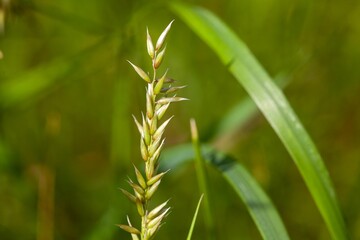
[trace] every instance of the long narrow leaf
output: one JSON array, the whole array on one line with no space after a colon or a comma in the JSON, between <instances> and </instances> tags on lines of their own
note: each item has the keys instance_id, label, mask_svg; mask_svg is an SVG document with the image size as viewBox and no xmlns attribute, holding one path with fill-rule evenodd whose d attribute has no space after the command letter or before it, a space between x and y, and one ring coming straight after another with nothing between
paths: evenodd
<instances>
[{"instance_id":1,"label":"long narrow leaf","mask_svg":"<svg viewBox=\"0 0 360 240\"><path fill-rule=\"evenodd\" d=\"M242 199L249 211L251 216L264 239L283 240L289 239L289 238L283 223L276 209L269 198L256 181L247 171L247 170L231 158L216 151L207 145L202 145L201 150L202 156L206 161L211 163L215 168L219 170L227 181L232 187L240 198ZM168 149L163 152L162 159L162 166L164 169L173 168L177 168L194 158L194 154L190 144L186 144Z\"/></svg>"},{"instance_id":2,"label":"long narrow leaf","mask_svg":"<svg viewBox=\"0 0 360 240\"><path fill-rule=\"evenodd\" d=\"M331 234L334 239L349 239L345 229L345 225L338 206L335 195L328 173L320 155L312 141L295 114L282 92L274 83L243 42L222 22L214 15L210 12L204 9L196 7L192 7L178 3L173 3L171 7L193 31L209 45L219 57L223 63L235 77L248 93L262 112L283 143L295 162L302 176L326 223Z\"/></svg>"},{"instance_id":3,"label":"long narrow leaf","mask_svg":"<svg viewBox=\"0 0 360 240\"><path fill-rule=\"evenodd\" d=\"M218 138L222 138L225 136L230 135L238 129L243 127L251 121L259 112L257 107L253 100L249 97L245 97L247 98L241 100L222 117L219 122L215 127L215 130L212 136L209 136L216 142ZM275 76L275 81L280 88L284 88L289 82L290 77L286 74L282 73Z\"/></svg>"},{"instance_id":4,"label":"long narrow leaf","mask_svg":"<svg viewBox=\"0 0 360 240\"><path fill-rule=\"evenodd\" d=\"M218 152L212 152L210 155L206 156L213 166L215 166L222 173L224 177L244 202L264 239L272 239L276 240L285 239L289 239L288 235L282 221L271 201L264 191L261 188L256 181L247 171L244 167L232 159L230 157Z\"/></svg>"}]
</instances>

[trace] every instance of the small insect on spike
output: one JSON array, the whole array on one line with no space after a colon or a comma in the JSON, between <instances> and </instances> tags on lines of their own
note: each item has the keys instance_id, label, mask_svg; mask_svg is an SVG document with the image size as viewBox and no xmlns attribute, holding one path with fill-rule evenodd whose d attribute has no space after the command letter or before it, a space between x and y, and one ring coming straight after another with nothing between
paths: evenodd
<instances>
[{"instance_id":1,"label":"small insect on spike","mask_svg":"<svg viewBox=\"0 0 360 240\"><path fill-rule=\"evenodd\" d=\"M176 92L177 91L186 87L186 85L182 86L180 86L172 87L163 88L161 89L161 93L167 94Z\"/></svg>"},{"instance_id":2,"label":"small insect on spike","mask_svg":"<svg viewBox=\"0 0 360 240\"><path fill-rule=\"evenodd\" d=\"M163 82L168 83L173 83L177 81L175 79L166 77L165 81Z\"/></svg>"},{"instance_id":3,"label":"small insect on spike","mask_svg":"<svg viewBox=\"0 0 360 240\"><path fill-rule=\"evenodd\" d=\"M172 24L175 21L173 20L172 20L161 34L157 41L156 45L156 49L155 50L157 51L162 47L166 37L170 29Z\"/></svg>"},{"instance_id":4,"label":"small insect on spike","mask_svg":"<svg viewBox=\"0 0 360 240\"><path fill-rule=\"evenodd\" d=\"M149 33L148 28L146 29L147 31L147 49L149 56L153 59L155 55L154 47L152 41L151 37Z\"/></svg>"},{"instance_id":5,"label":"small insect on spike","mask_svg":"<svg viewBox=\"0 0 360 240\"><path fill-rule=\"evenodd\" d=\"M172 78L166 77L164 81L164 83L172 83L176 82L176 80ZM159 80L160 79L156 79L155 82L158 82Z\"/></svg>"},{"instance_id":6,"label":"small insect on spike","mask_svg":"<svg viewBox=\"0 0 360 240\"><path fill-rule=\"evenodd\" d=\"M127 60L138 74L142 79L149 83L151 82L151 81L148 75L139 67L135 65L128 60Z\"/></svg>"}]
</instances>

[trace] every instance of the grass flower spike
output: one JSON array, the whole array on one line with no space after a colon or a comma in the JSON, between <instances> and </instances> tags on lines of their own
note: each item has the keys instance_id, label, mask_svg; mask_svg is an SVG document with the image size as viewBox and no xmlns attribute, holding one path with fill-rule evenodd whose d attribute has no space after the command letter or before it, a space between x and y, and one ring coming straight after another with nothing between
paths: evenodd
<instances>
[{"instance_id":1,"label":"grass flower spike","mask_svg":"<svg viewBox=\"0 0 360 240\"><path fill-rule=\"evenodd\" d=\"M149 203L152 197L158 188L162 179L166 172L157 173L159 164L158 160L165 141L163 134L166 127L172 118L171 117L164 121L161 121L170 104L173 102L183 101L188 99L169 95L184 87L185 86L176 87L170 86L175 80L167 77L168 69L158 79L157 72L163 61L165 53L166 46L164 46L164 42L173 22L173 20L165 29L157 40L155 48L148 30L146 38L147 50L152 62L153 77L151 80L147 73L139 67L128 61L140 77L147 83L146 92L146 111L140 122L133 116L135 123L140 134L140 150L141 156L144 162L144 174L134 166L136 178L136 183L130 179L127 181L133 190L133 194L121 188L121 190L127 198L136 205L139 214L141 218L141 228L140 230L132 225L128 217L128 225L117 225L121 228L131 234L133 240L152 240L163 223L163 221L170 211L170 207L167 207L168 200L152 209L149 209Z\"/></svg>"}]
</instances>

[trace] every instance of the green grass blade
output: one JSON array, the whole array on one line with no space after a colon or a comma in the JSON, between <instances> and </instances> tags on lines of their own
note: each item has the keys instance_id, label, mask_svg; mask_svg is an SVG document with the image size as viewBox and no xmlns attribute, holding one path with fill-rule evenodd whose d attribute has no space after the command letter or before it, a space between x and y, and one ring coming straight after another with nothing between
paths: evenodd
<instances>
[{"instance_id":1,"label":"green grass blade","mask_svg":"<svg viewBox=\"0 0 360 240\"><path fill-rule=\"evenodd\" d=\"M251 121L259 112L257 107L253 100L249 96L240 101L233 107L220 119L219 123L215 126L215 130L213 134L210 138L216 141L217 139L227 135L230 135L238 129L243 127ZM275 81L278 86L282 88L288 85L290 77L286 74L279 74L275 77Z\"/></svg>"},{"instance_id":2,"label":"green grass blade","mask_svg":"<svg viewBox=\"0 0 360 240\"><path fill-rule=\"evenodd\" d=\"M283 223L276 209L269 198L256 181L247 171L244 167L229 157L216 151L206 144L201 146L202 157L220 171L229 184L230 184L240 198L242 199L250 213L257 227L264 239L273 239L280 240L289 238ZM162 157L162 166L164 169L173 168L177 168L191 160L194 155L191 144L185 144L164 150Z\"/></svg>"},{"instance_id":3,"label":"green grass blade","mask_svg":"<svg viewBox=\"0 0 360 240\"><path fill-rule=\"evenodd\" d=\"M213 166L215 166L222 174L227 181L233 188L243 201L248 209L260 232L264 240L265 239L272 239L276 240L285 239L290 239L282 222L280 217L270 199L261 188L256 181L247 171L244 167L226 155L214 151L212 154L207 156Z\"/></svg>"},{"instance_id":4,"label":"green grass blade","mask_svg":"<svg viewBox=\"0 0 360 240\"><path fill-rule=\"evenodd\" d=\"M198 132L196 124L195 119L190 119L190 127L191 131L192 141L194 152L194 157L196 173L200 192L205 195L204 200L204 217L205 223L208 239L215 239L215 232L214 221L211 210L210 201L211 197L209 191L206 170L204 160L202 156L201 149L199 141Z\"/></svg>"},{"instance_id":5,"label":"green grass blade","mask_svg":"<svg viewBox=\"0 0 360 240\"><path fill-rule=\"evenodd\" d=\"M196 210L193 217L191 225L189 231L187 238L187 240L191 240L192 235L194 228L197 217L200 207L203 197L203 196L202 194L198 202Z\"/></svg>"},{"instance_id":6,"label":"green grass blade","mask_svg":"<svg viewBox=\"0 0 360 240\"><path fill-rule=\"evenodd\" d=\"M290 106L282 92L274 83L252 54L244 43L222 22L210 12L204 9L176 3L171 5L175 13L201 38L210 46L219 57L224 64L249 94L268 121L283 143L295 162L304 180L324 219L331 234L334 239L349 239L345 229L345 225L338 206L333 188L326 168L315 146Z\"/></svg>"}]
</instances>

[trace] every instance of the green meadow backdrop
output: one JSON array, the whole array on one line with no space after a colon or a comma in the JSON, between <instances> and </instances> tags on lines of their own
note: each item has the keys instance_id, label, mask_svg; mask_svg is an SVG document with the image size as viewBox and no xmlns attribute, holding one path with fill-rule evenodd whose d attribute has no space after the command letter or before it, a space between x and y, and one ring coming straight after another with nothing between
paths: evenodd
<instances>
[{"instance_id":1,"label":"green meadow backdrop","mask_svg":"<svg viewBox=\"0 0 360 240\"><path fill-rule=\"evenodd\" d=\"M205 192L205 203L201 206L192 239L252 239L360 239L360 1L346 1L224 0L171 1L121 0L94 1L1 0L0 5L0 240L96 240L131 239L129 235L115 225L126 223L126 215L130 216L134 224L139 225L136 209L120 191L119 187L131 190L126 182L128 176L134 178L133 164L143 166L139 149L139 135L131 114L139 119L145 108L145 92L144 83L125 60L130 60L145 69L152 67L146 49L146 26L155 40L170 21L175 19L167 38L167 51L160 72L169 68L169 76L177 80L177 85L188 85L178 94L191 100L171 105L166 116L174 115L166 131L166 142L160 165L164 171L171 168L157 191L154 201L160 203L170 198L171 212L155 239L185 239L201 194ZM200 141L192 148L189 121L192 117L196 120Z\"/></svg>"}]
</instances>

